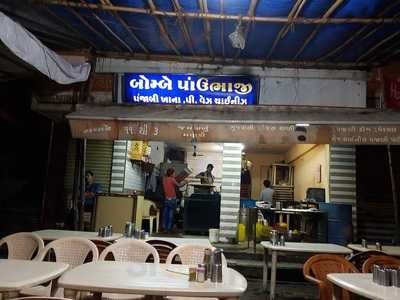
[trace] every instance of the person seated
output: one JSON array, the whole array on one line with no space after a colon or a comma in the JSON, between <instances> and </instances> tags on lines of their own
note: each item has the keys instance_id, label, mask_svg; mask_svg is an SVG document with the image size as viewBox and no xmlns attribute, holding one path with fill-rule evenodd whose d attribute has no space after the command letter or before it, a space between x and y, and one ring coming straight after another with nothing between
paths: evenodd
<instances>
[{"instance_id":1,"label":"person seated","mask_svg":"<svg viewBox=\"0 0 400 300\"><path fill-rule=\"evenodd\" d=\"M95 177L93 172L89 170L85 172L85 178L86 182L85 187L85 192L84 211L87 212L92 212L97 194L101 192L101 187L99 183L95 182Z\"/></svg>"}]
</instances>

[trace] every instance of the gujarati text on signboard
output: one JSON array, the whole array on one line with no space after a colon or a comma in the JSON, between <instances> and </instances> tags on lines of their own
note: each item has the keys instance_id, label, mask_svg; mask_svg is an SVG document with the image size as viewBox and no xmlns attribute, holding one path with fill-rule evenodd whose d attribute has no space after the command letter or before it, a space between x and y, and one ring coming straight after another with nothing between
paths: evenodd
<instances>
[{"instance_id":1,"label":"gujarati text on signboard","mask_svg":"<svg viewBox=\"0 0 400 300\"><path fill-rule=\"evenodd\" d=\"M124 102L128 103L145 104L201 105L225 105L236 106L253 105L257 104L259 84L257 77L249 76L208 76L184 74L149 74L129 73L124 75Z\"/></svg>"}]
</instances>

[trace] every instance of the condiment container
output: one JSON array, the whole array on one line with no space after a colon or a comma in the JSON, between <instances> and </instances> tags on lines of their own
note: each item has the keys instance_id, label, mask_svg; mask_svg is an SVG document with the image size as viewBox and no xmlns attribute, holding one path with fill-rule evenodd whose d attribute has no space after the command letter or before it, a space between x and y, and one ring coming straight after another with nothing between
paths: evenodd
<instances>
[{"instance_id":1,"label":"condiment container","mask_svg":"<svg viewBox=\"0 0 400 300\"><path fill-rule=\"evenodd\" d=\"M376 250L381 251L382 251L382 246L380 242L376 242Z\"/></svg>"},{"instance_id":2,"label":"condiment container","mask_svg":"<svg viewBox=\"0 0 400 300\"><path fill-rule=\"evenodd\" d=\"M204 264L198 264L198 266L196 272L196 278L197 282L205 282L206 280L206 269Z\"/></svg>"},{"instance_id":3,"label":"condiment container","mask_svg":"<svg viewBox=\"0 0 400 300\"><path fill-rule=\"evenodd\" d=\"M204 251L203 264L205 265L206 271L206 278L211 278L211 267L212 253L211 249L207 248Z\"/></svg>"},{"instance_id":4,"label":"condiment container","mask_svg":"<svg viewBox=\"0 0 400 300\"><path fill-rule=\"evenodd\" d=\"M189 281L196 281L197 269L196 267L190 267L189 270Z\"/></svg>"}]
</instances>

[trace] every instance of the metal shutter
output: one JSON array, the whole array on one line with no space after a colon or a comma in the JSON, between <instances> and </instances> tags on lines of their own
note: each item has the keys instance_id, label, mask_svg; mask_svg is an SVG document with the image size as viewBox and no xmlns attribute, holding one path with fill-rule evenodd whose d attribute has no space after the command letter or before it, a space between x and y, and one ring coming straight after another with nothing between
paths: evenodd
<instances>
[{"instance_id":1,"label":"metal shutter","mask_svg":"<svg viewBox=\"0 0 400 300\"><path fill-rule=\"evenodd\" d=\"M113 145L113 141L93 140L87 140L86 159L86 170L91 170L95 174L96 180L101 186L103 192L109 192L111 171ZM72 139L68 146L68 152L66 164L66 169L64 179L64 192L65 198L72 194L74 178L75 157L76 149L76 140Z\"/></svg>"},{"instance_id":2,"label":"metal shutter","mask_svg":"<svg viewBox=\"0 0 400 300\"><path fill-rule=\"evenodd\" d=\"M113 146L113 141L99 140L87 140L86 163L86 170L91 170L95 174L96 182L100 184L103 192L109 192L112 160Z\"/></svg>"}]
</instances>

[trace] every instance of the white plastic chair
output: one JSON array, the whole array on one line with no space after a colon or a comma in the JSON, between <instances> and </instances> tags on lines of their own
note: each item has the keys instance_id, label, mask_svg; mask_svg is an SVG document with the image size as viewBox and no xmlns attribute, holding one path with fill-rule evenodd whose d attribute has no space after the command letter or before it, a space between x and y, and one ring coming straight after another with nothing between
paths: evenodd
<instances>
[{"instance_id":1,"label":"white plastic chair","mask_svg":"<svg viewBox=\"0 0 400 300\"><path fill-rule=\"evenodd\" d=\"M65 298L55 297L39 296L33 296L31 297L27 297L15 298L12 300L69 300L71 299Z\"/></svg>"},{"instance_id":2,"label":"white plastic chair","mask_svg":"<svg viewBox=\"0 0 400 300\"><path fill-rule=\"evenodd\" d=\"M107 256L111 253L113 256L115 261L126 262L139 262L144 263L151 256L153 257L154 263L159 263L160 261L159 255L156 249L152 246L144 241L140 240L124 240L113 244L104 249L100 256L99 260L105 260ZM142 299L146 296L142 295L126 294L102 293L102 299L105 300L121 299L125 300L132 299Z\"/></svg>"},{"instance_id":3,"label":"white plastic chair","mask_svg":"<svg viewBox=\"0 0 400 300\"><path fill-rule=\"evenodd\" d=\"M56 261L66 263L70 265L70 267L75 267L84 263L90 252L92 255L92 261L97 261L99 257L99 253L97 248L95 244L91 241L87 239L83 238L75 237L68 237L55 240L46 245L44 249L39 254L36 259L39 260L43 260L46 256L50 250L53 250L55 255Z\"/></svg>"},{"instance_id":4,"label":"white plastic chair","mask_svg":"<svg viewBox=\"0 0 400 300\"><path fill-rule=\"evenodd\" d=\"M70 268L73 268L84 263L90 253L92 254L91 261L97 261L99 256L98 249L94 243L87 239L76 237L68 237L55 240L46 245L42 251L37 255L36 260L44 260L51 249L54 253L56 262L61 262L69 264ZM25 289L20 292L21 295L34 296L49 296L52 292L52 284L46 286L41 285ZM63 291L60 287L52 293L58 296L62 296Z\"/></svg>"},{"instance_id":5,"label":"white plastic chair","mask_svg":"<svg viewBox=\"0 0 400 300\"><path fill-rule=\"evenodd\" d=\"M40 236L34 233L28 232L21 232L9 235L0 240L0 247L6 243L8 250L8 259L14 259L29 260L33 259L33 255L36 251L36 257L44 247L44 243Z\"/></svg>"},{"instance_id":6,"label":"white plastic chair","mask_svg":"<svg viewBox=\"0 0 400 300\"><path fill-rule=\"evenodd\" d=\"M155 204L155 203L149 200L145 199L143 204L142 217L142 223L144 220L148 220L149 222L149 233L152 234L153 232L153 227L154 219L156 222L156 230L155 232L157 233L159 229L159 218L160 214L159 210ZM157 211L156 215L151 215L150 213L152 208Z\"/></svg>"},{"instance_id":7,"label":"white plastic chair","mask_svg":"<svg viewBox=\"0 0 400 300\"><path fill-rule=\"evenodd\" d=\"M170 252L166 260L166 264L172 264L177 255L180 259L181 264L186 265L195 265L203 263L204 253L205 249L210 248L204 245L185 244L187 245L182 245L177 247ZM222 253L222 263L223 267L227 267L227 262L225 257Z\"/></svg>"},{"instance_id":8,"label":"white plastic chair","mask_svg":"<svg viewBox=\"0 0 400 300\"><path fill-rule=\"evenodd\" d=\"M146 262L147 258L152 255L154 259L154 263L159 263L160 259L157 250L152 246L144 241L140 240L124 240L113 244L105 248L101 254L99 260L105 260L106 256L111 252L114 257L115 261L128 262Z\"/></svg>"}]
</instances>

